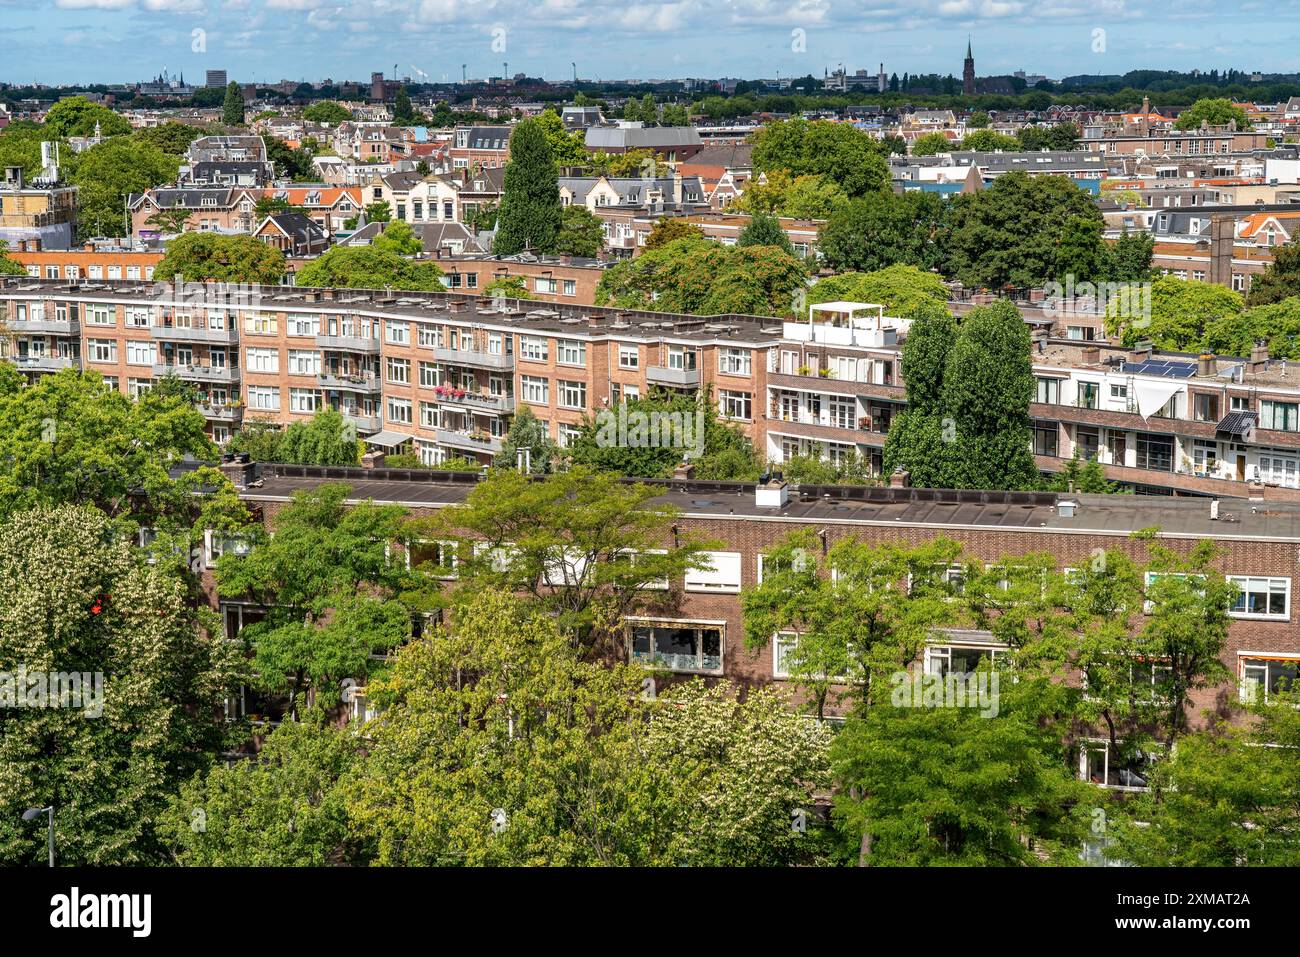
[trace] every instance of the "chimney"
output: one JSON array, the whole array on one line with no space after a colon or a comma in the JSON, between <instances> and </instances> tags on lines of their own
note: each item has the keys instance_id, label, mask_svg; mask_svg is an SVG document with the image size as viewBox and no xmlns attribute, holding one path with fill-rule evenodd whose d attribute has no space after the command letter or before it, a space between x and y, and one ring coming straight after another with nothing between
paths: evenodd
<instances>
[{"instance_id":1,"label":"chimney","mask_svg":"<svg viewBox=\"0 0 1300 957\"><path fill-rule=\"evenodd\" d=\"M1197 366L1197 377L1213 377L1216 373L1217 367L1216 356L1212 353L1203 353L1198 357Z\"/></svg>"},{"instance_id":2,"label":"chimney","mask_svg":"<svg viewBox=\"0 0 1300 957\"><path fill-rule=\"evenodd\" d=\"M237 454L225 454L218 468L231 482L238 489L244 489L257 472L257 464L252 462L248 453L241 453Z\"/></svg>"},{"instance_id":3,"label":"chimney","mask_svg":"<svg viewBox=\"0 0 1300 957\"><path fill-rule=\"evenodd\" d=\"M899 466L891 473L889 482L891 488L906 488L910 487L910 472L901 466Z\"/></svg>"},{"instance_id":4,"label":"chimney","mask_svg":"<svg viewBox=\"0 0 1300 957\"><path fill-rule=\"evenodd\" d=\"M96 250L93 242L86 242L83 247L84 251L88 253L92 253Z\"/></svg>"},{"instance_id":5,"label":"chimney","mask_svg":"<svg viewBox=\"0 0 1300 957\"><path fill-rule=\"evenodd\" d=\"M674 170L672 181L673 199L675 206L680 207L682 202L683 193L682 186L682 175Z\"/></svg>"},{"instance_id":6,"label":"chimney","mask_svg":"<svg viewBox=\"0 0 1300 957\"><path fill-rule=\"evenodd\" d=\"M375 450L363 454L361 460L361 467L365 469L374 469L384 467L385 455L384 451Z\"/></svg>"},{"instance_id":7,"label":"chimney","mask_svg":"<svg viewBox=\"0 0 1300 957\"><path fill-rule=\"evenodd\" d=\"M1228 215L1212 216L1210 227L1210 259L1209 282L1232 289L1232 260L1234 251L1235 229L1235 217Z\"/></svg>"},{"instance_id":8,"label":"chimney","mask_svg":"<svg viewBox=\"0 0 1300 957\"><path fill-rule=\"evenodd\" d=\"M1269 360L1269 353L1267 344L1256 344L1252 349L1249 360L1250 366L1250 371L1253 373L1263 372L1267 369Z\"/></svg>"},{"instance_id":9,"label":"chimney","mask_svg":"<svg viewBox=\"0 0 1300 957\"><path fill-rule=\"evenodd\" d=\"M788 503L788 485L782 480L775 477L765 482L760 481L756 486L755 503L756 508L782 508Z\"/></svg>"},{"instance_id":10,"label":"chimney","mask_svg":"<svg viewBox=\"0 0 1300 957\"><path fill-rule=\"evenodd\" d=\"M1216 522L1219 518L1219 512L1220 502L1217 498L1210 501L1210 519Z\"/></svg>"},{"instance_id":11,"label":"chimney","mask_svg":"<svg viewBox=\"0 0 1300 957\"><path fill-rule=\"evenodd\" d=\"M1035 330L1031 336L1035 351L1040 354L1044 354L1049 334L1046 330Z\"/></svg>"},{"instance_id":12,"label":"chimney","mask_svg":"<svg viewBox=\"0 0 1300 957\"><path fill-rule=\"evenodd\" d=\"M1081 360L1084 365L1095 365L1100 363L1100 350L1099 346L1084 346L1081 351Z\"/></svg>"},{"instance_id":13,"label":"chimney","mask_svg":"<svg viewBox=\"0 0 1300 957\"><path fill-rule=\"evenodd\" d=\"M678 464L674 470L673 476L674 480L688 481L694 479L695 470L695 466L689 462L684 461Z\"/></svg>"},{"instance_id":14,"label":"chimney","mask_svg":"<svg viewBox=\"0 0 1300 957\"><path fill-rule=\"evenodd\" d=\"M34 252L39 252L42 248L42 240L38 238L30 239L30 249Z\"/></svg>"},{"instance_id":15,"label":"chimney","mask_svg":"<svg viewBox=\"0 0 1300 957\"><path fill-rule=\"evenodd\" d=\"M1152 356L1153 348L1152 342L1148 340L1144 340L1135 344L1130 353L1130 361L1137 363L1149 360Z\"/></svg>"}]
</instances>

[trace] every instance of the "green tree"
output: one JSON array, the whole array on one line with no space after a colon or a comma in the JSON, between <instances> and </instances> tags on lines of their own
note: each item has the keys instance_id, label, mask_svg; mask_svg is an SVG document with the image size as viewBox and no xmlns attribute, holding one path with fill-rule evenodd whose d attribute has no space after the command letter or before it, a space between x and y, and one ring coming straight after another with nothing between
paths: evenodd
<instances>
[{"instance_id":1,"label":"green tree","mask_svg":"<svg viewBox=\"0 0 1300 957\"><path fill-rule=\"evenodd\" d=\"M1300 295L1300 244L1292 242L1273 249L1273 261L1266 266L1263 272L1253 277L1245 303L1251 307L1276 303Z\"/></svg>"},{"instance_id":2,"label":"green tree","mask_svg":"<svg viewBox=\"0 0 1300 957\"><path fill-rule=\"evenodd\" d=\"M345 288L417 290L440 290L445 288L441 281L442 269L432 262L414 262L378 244L373 243L369 246L336 246L307 264L297 273L296 282L298 286Z\"/></svg>"},{"instance_id":3,"label":"green tree","mask_svg":"<svg viewBox=\"0 0 1300 957\"><path fill-rule=\"evenodd\" d=\"M972 130L989 128L990 120L988 113L983 111L974 111L970 115L966 123L967 128Z\"/></svg>"},{"instance_id":4,"label":"green tree","mask_svg":"<svg viewBox=\"0 0 1300 957\"><path fill-rule=\"evenodd\" d=\"M78 186L78 237L120 236L126 233L125 207L127 195L143 193L152 187L175 181L179 168L179 159L152 146L135 142L127 137L116 137L78 154L71 164L68 181Z\"/></svg>"},{"instance_id":5,"label":"green tree","mask_svg":"<svg viewBox=\"0 0 1300 957\"><path fill-rule=\"evenodd\" d=\"M282 281L285 273L285 258L283 252L251 236L221 235L205 232L189 232L176 237L167 245L166 253L155 268L155 275L169 280L178 275L188 282L216 281L275 285Z\"/></svg>"},{"instance_id":6,"label":"green tree","mask_svg":"<svg viewBox=\"0 0 1300 957\"><path fill-rule=\"evenodd\" d=\"M312 122L332 125L336 125L351 120L351 111L336 102L329 100L322 100L312 103L303 110L303 119Z\"/></svg>"},{"instance_id":7,"label":"green tree","mask_svg":"<svg viewBox=\"0 0 1300 957\"><path fill-rule=\"evenodd\" d=\"M585 148L583 134L566 130L560 115L551 109L546 109L536 120L543 131L555 162L559 166L583 166L591 159Z\"/></svg>"},{"instance_id":8,"label":"green tree","mask_svg":"<svg viewBox=\"0 0 1300 957\"><path fill-rule=\"evenodd\" d=\"M1123 301L1112 303L1107 320L1108 329L1121 335L1124 343L1130 345L1142 339L1149 339L1159 348L1185 350L1197 347L1209 327L1243 312L1244 303L1241 295L1222 286L1196 281L1181 280L1171 276L1161 276L1152 285L1150 295L1150 316L1126 314Z\"/></svg>"},{"instance_id":9,"label":"green tree","mask_svg":"<svg viewBox=\"0 0 1300 957\"><path fill-rule=\"evenodd\" d=\"M237 685L241 665L231 646L200 629L215 623L200 616L187 600L187 586L171 565L145 563L105 515L92 508L66 505L12 513L0 528L0 587L8 598L0 615L0 660L24 665L29 672L85 673L84 698L72 707L9 707L0 728L0 859L10 866L45 862L45 830L19 820L25 808L57 805L56 859L65 865L157 865L165 862L165 839L157 827L158 814L183 780L204 769L227 742L225 725L220 716L223 700Z\"/></svg>"},{"instance_id":10,"label":"green tree","mask_svg":"<svg viewBox=\"0 0 1300 957\"><path fill-rule=\"evenodd\" d=\"M853 200L844 207L832 213L819 232L819 247L828 264L838 270L868 272L899 264L929 268L936 264L939 255L934 243L947 214L946 202L934 193L910 192L899 195L889 192L881 192Z\"/></svg>"},{"instance_id":11,"label":"green tree","mask_svg":"<svg viewBox=\"0 0 1300 957\"><path fill-rule=\"evenodd\" d=\"M201 128L185 123L169 121L157 126L140 129L131 134L131 139L143 145L153 147L165 153L178 156L184 155L191 142L204 134Z\"/></svg>"},{"instance_id":12,"label":"green tree","mask_svg":"<svg viewBox=\"0 0 1300 957\"><path fill-rule=\"evenodd\" d=\"M191 867L246 867L323 866L364 863L363 851L351 842L346 803L346 781L360 760L360 743L354 732L330 727L318 713L303 721L285 721L266 736L255 760L217 766L183 784L159 823L179 863ZM201 827L196 827L195 810L201 811Z\"/></svg>"},{"instance_id":13,"label":"green tree","mask_svg":"<svg viewBox=\"0 0 1300 957\"><path fill-rule=\"evenodd\" d=\"M753 161L756 171L765 172L784 170L793 176L822 175L839 186L852 198L889 188L890 175L879 143L867 134L848 124L819 121L811 122L797 118L769 123L754 135Z\"/></svg>"},{"instance_id":14,"label":"green tree","mask_svg":"<svg viewBox=\"0 0 1300 957\"><path fill-rule=\"evenodd\" d=\"M604 243L603 221L584 206L571 204L563 209L560 230L556 240L555 249L556 253L588 258L596 257Z\"/></svg>"},{"instance_id":15,"label":"green tree","mask_svg":"<svg viewBox=\"0 0 1300 957\"><path fill-rule=\"evenodd\" d=\"M749 223L741 231L735 244L739 247L777 247L788 254L793 254L793 247L779 221L775 216L765 213L757 213L752 215Z\"/></svg>"},{"instance_id":16,"label":"green tree","mask_svg":"<svg viewBox=\"0 0 1300 957\"><path fill-rule=\"evenodd\" d=\"M1105 251L1107 262L1103 267L1109 280L1116 282L1148 282L1152 279L1153 273L1151 262L1154 249L1154 237L1148 232L1130 232L1126 229Z\"/></svg>"},{"instance_id":17,"label":"green tree","mask_svg":"<svg viewBox=\"0 0 1300 957\"><path fill-rule=\"evenodd\" d=\"M519 452L527 450L528 474L549 474L554 468L559 455L558 445L550 437L547 425L538 419L527 406L522 406L515 414L505 437L502 441L502 447L495 460L496 467L511 469L519 467Z\"/></svg>"},{"instance_id":18,"label":"green tree","mask_svg":"<svg viewBox=\"0 0 1300 957\"><path fill-rule=\"evenodd\" d=\"M808 291L808 302L813 304L834 301L851 301L881 304L893 315L908 315L920 304L929 302L943 307L948 300L949 293L940 276L911 265L896 264L869 273L847 272L821 279Z\"/></svg>"},{"instance_id":19,"label":"green tree","mask_svg":"<svg viewBox=\"0 0 1300 957\"><path fill-rule=\"evenodd\" d=\"M407 511L399 505L348 504L349 485L326 483L308 492L300 492L276 517L273 536L253 543L244 555L227 551L218 561L216 577L220 596L254 603L266 616L241 630L241 638L251 646L256 685L269 693L288 695L287 713L293 717L316 704L327 708L338 703L342 680L363 678L375 669L374 657L408 640L412 630L411 612L397 600L408 572L391 557L390 544L401 540Z\"/></svg>"},{"instance_id":20,"label":"green tree","mask_svg":"<svg viewBox=\"0 0 1300 957\"><path fill-rule=\"evenodd\" d=\"M7 254L8 244L0 239L0 274L15 275L26 275L26 270L23 265L10 258Z\"/></svg>"},{"instance_id":21,"label":"green tree","mask_svg":"<svg viewBox=\"0 0 1300 957\"><path fill-rule=\"evenodd\" d=\"M310 420L292 422L284 432L278 448L279 461L298 464L352 466L359 464L361 444L356 437L355 430L338 411L328 408L319 408Z\"/></svg>"},{"instance_id":22,"label":"green tree","mask_svg":"<svg viewBox=\"0 0 1300 957\"><path fill-rule=\"evenodd\" d=\"M41 505L70 504L92 505L111 517L127 517L134 506L133 491L169 486L168 470L187 456L210 461L216 451L204 433L205 421L192 402L179 396L147 394L137 401L106 387L98 374L64 370L23 388L0 388L0 516Z\"/></svg>"},{"instance_id":23,"label":"green tree","mask_svg":"<svg viewBox=\"0 0 1300 957\"><path fill-rule=\"evenodd\" d=\"M1226 98L1206 98L1198 100L1189 108L1179 113L1174 125L1177 130L1188 130L1200 128L1204 122L1212 127L1225 126L1234 121L1238 130L1248 130L1252 128L1244 110Z\"/></svg>"},{"instance_id":24,"label":"green tree","mask_svg":"<svg viewBox=\"0 0 1300 957\"><path fill-rule=\"evenodd\" d=\"M398 91L394 100L393 117L393 122L399 126L415 125L421 119L413 108L409 94L403 85Z\"/></svg>"},{"instance_id":25,"label":"green tree","mask_svg":"<svg viewBox=\"0 0 1300 957\"><path fill-rule=\"evenodd\" d=\"M1054 176L1032 177L1018 171L999 176L990 186L974 194L958 195L949 200L949 216L942 240L945 257L944 271L968 285L997 289L1007 286L1032 287L1050 280L1061 282L1072 273L1076 282L1095 279L1103 264L1101 232L1102 216L1089 195L1068 179Z\"/></svg>"},{"instance_id":26,"label":"green tree","mask_svg":"<svg viewBox=\"0 0 1300 957\"><path fill-rule=\"evenodd\" d=\"M499 255L511 255L527 249L544 253L553 251L561 225L561 207L558 188L558 172L543 126L536 120L529 119L518 124L510 137L510 159L506 167L503 192L492 252Z\"/></svg>"},{"instance_id":27,"label":"green tree","mask_svg":"<svg viewBox=\"0 0 1300 957\"><path fill-rule=\"evenodd\" d=\"M228 126L239 126L243 124L245 119L244 97L238 82L232 81L227 86L222 108L222 122Z\"/></svg>"},{"instance_id":28,"label":"green tree","mask_svg":"<svg viewBox=\"0 0 1300 957\"><path fill-rule=\"evenodd\" d=\"M94 135L98 123L101 134L105 137L132 133L131 123L124 117L105 106L94 103L83 96L72 96L61 99L50 108L45 117L44 126L55 138L86 137Z\"/></svg>"},{"instance_id":29,"label":"green tree","mask_svg":"<svg viewBox=\"0 0 1300 957\"><path fill-rule=\"evenodd\" d=\"M659 248L679 239L706 239L701 228L683 218L667 217L655 220L646 239L644 250L649 251Z\"/></svg>"},{"instance_id":30,"label":"green tree","mask_svg":"<svg viewBox=\"0 0 1300 957\"><path fill-rule=\"evenodd\" d=\"M518 276L498 276L486 284L483 289L483 294L491 298L503 298L525 300L530 300L534 297L529 289L525 278Z\"/></svg>"},{"instance_id":31,"label":"green tree","mask_svg":"<svg viewBox=\"0 0 1300 957\"><path fill-rule=\"evenodd\" d=\"M388 223L371 243L371 247L401 256L416 256L424 251L423 242L410 225L404 221L399 220Z\"/></svg>"},{"instance_id":32,"label":"green tree","mask_svg":"<svg viewBox=\"0 0 1300 957\"><path fill-rule=\"evenodd\" d=\"M1229 313L1206 323L1201 348L1219 355L1248 357L1258 341L1266 342L1271 357L1286 359L1300 358L1300 297L1292 297L1274 303L1254 307L1239 313Z\"/></svg>"},{"instance_id":33,"label":"green tree","mask_svg":"<svg viewBox=\"0 0 1300 957\"><path fill-rule=\"evenodd\" d=\"M952 152L960 147L960 143L954 142L941 133L937 132L930 132L917 137L912 143L911 152L912 156L928 156Z\"/></svg>"}]
</instances>

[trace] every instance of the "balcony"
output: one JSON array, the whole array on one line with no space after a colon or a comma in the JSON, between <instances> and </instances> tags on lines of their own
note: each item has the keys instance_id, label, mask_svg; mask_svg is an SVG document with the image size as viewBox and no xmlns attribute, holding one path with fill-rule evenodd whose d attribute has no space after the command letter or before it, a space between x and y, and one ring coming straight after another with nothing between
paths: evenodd
<instances>
[{"instance_id":1,"label":"balcony","mask_svg":"<svg viewBox=\"0 0 1300 957\"><path fill-rule=\"evenodd\" d=\"M238 367L188 364L155 363L152 368L154 377L173 375L183 380L204 383L220 383L229 384L239 381L240 375Z\"/></svg>"},{"instance_id":2,"label":"balcony","mask_svg":"<svg viewBox=\"0 0 1300 957\"><path fill-rule=\"evenodd\" d=\"M42 319L10 320L6 323L8 331L15 334L41 334L64 335L78 335L80 331L80 325L78 321L69 319L64 320L40 318Z\"/></svg>"},{"instance_id":3,"label":"balcony","mask_svg":"<svg viewBox=\"0 0 1300 957\"><path fill-rule=\"evenodd\" d=\"M377 376L370 375L331 373L327 372L316 375L316 383L318 387L335 391L352 392L370 394L379 394L381 390L381 383Z\"/></svg>"},{"instance_id":4,"label":"balcony","mask_svg":"<svg viewBox=\"0 0 1300 957\"><path fill-rule=\"evenodd\" d=\"M466 367L494 370L514 370L515 356L511 354L502 355L490 354L482 351L441 348L433 348L434 357L437 361L448 364Z\"/></svg>"},{"instance_id":5,"label":"balcony","mask_svg":"<svg viewBox=\"0 0 1300 957\"><path fill-rule=\"evenodd\" d=\"M435 389L435 396L441 404L473 410L502 414L511 414L516 410L515 397L511 395L495 396L483 394L469 393L458 395L453 392L439 392Z\"/></svg>"},{"instance_id":6,"label":"balcony","mask_svg":"<svg viewBox=\"0 0 1300 957\"><path fill-rule=\"evenodd\" d=\"M14 359L19 370L26 372L55 372L71 368L81 368L80 360L72 357L56 356L21 356Z\"/></svg>"},{"instance_id":7,"label":"balcony","mask_svg":"<svg viewBox=\"0 0 1300 957\"><path fill-rule=\"evenodd\" d=\"M200 403L196 406L206 420L213 422L228 423L236 423L242 420L243 406L236 406L228 404L217 404L213 405Z\"/></svg>"},{"instance_id":8,"label":"balcony","mask_svg":"<svg viewBox=\"0 0 1300 957\"><path fill-rule=\"evenodd\" d=\"M360 435L370 435L382 430L382 422L379 415L368 415L342 410L341 414L346 422L352 424Z\"/></svg>"},{"instance_id":9,"label":"balcony","mask_svg":"<svg viewBox=\"0 0 1300 957\"><path fill-rule=\"evenodd\" d=\"M658 366L651 366L646 368L646 379L647 383L675 388L698 388L700 384L700 373L698 369L676 369Z\"/></svg>"},{"instance_id":10,"label":"balcony","mask_svg":"<svg viewBox=\"0 0 1300 957\"><path fill-rule=\"evenodd\" d=\"M330 350L376 355L380 353L381 348L379 339L354 336L346 336L318 334L316 338L316 345L320 348Z\"/></svg>"},{"instance_id":11,"label":"balcony","mask_svg":"<svg viewBox=\"0 0 1300 957\"><path fill-rule=\"evenodd\" d=\"M152 336L155 340L169 342L207 343L228 345L237 343L239 339L237 327L216 328L200 326L157 325L150 327Z\"/></svg>"},{"instance_id":12,"label":"balcony","mask_svg":"<svg viewBox=\"0 0 1300 957\"><path fill-rule=\"evenodd\" d=\"M436 440L439 445L475 452L495 455L501 451L501 439L474 433L467 433L438 428L436 434Z\"/></svg>"}]
</instances>

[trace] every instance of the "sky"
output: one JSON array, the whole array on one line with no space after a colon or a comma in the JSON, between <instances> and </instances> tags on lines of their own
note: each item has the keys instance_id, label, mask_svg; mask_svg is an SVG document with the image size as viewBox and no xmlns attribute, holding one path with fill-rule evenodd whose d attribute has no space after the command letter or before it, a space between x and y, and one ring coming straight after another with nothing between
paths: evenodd
<instances>
[{"instance_id":1,"label":"sky","mask_svg":"<svg viewBox=\"0 0 1300 957\"><path fill-rule=\"evenodd\" d=\"M124 83L148 79L165 70L200 84L207 69L223 69L240 82L367 79L372 71L433 81L458 80L464 63L471 78L519 72L557 80L577 74L583 79L819 76L838 65L875 72L882 60L887 72L960 74L969 35L979 76L1024 71L1056 78L1080 73L1123 73L1131 69L1300 71L1300 0L736 0L675 0L661 4L634 0L0 0L0 81L15 83Z\"/></svg>"}]
</instances>

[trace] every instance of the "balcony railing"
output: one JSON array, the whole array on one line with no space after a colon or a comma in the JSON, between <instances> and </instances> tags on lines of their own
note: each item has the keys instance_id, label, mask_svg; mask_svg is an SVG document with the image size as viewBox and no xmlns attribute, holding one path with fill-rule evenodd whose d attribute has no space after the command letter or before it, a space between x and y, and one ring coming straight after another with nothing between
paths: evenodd
<instances>
[{"instance_id":1,"label":"balcony railing","mask_svg":"<svg viewBox=\"0 0 1300 957\"><path fill-rule=\"evenodd\" d=\"M372 394L378 394L381 390L381 383L377 376L370 375L331 373L327 372L316 375L317 387L331 390Z\"/></svg>"},{"instance_id":2,"label":"balcony railing","mask_svg":"<svg viewBox=\"0 0 1300 957\"><path fill-rule=\"evenodd\" d=\"M679 369L657 366L651 366L646 368L646 379L648 383L662 385L677 388L697 388L700 383L700 373L698 369Z\"/></svg>"},{"instance_id":3,"label":"balcony railing","mask_svg":"<svg viewBox=\"0 0 1300 957\"><path fill-rule=\"evenodd\" d=\"M442 445L475 452L496 454L501 451L502 444L500 438L439 428L437 432L437 442Z\"/></svg>"},{"instance_id":4,"label":"balcony railing","mask_svg":"<svg viewBox=\"0 0 1300 957\"><path fill-rule=\"evenodd\" d=\"M158 377L172 375L187 381L214 383L231 383L239 381L240 373L237 366L220 366L189 364L155 363L153 367L153 376Z\"/></svg>"},{"instance_id":5,"label":"balcony railing","mask_svg":"<svg viewBox=\"0 0 1300 957\"><path fill-rule=\"evenodd\" d=\"M342 414L345 421L352 424L359 434L365 435L377 433L382 429L382 422L380 416L363 414L343 411Z\"/></svg>"},{"instance_id":6,"label":"balcony railing","mask_svg":"<svg viewBox=\"0 0 1300 957\"><path fill-rule=\"evenodd\" d=\"M16 365L21 371L42 372L56 372L64 369L81 367L80 360L69 357L57 356L21 356L14 359Z\"/></svg>"},{"instance_id":7,"label":"balcony railing","mask_svg":"<svg viewBox=\"0 0 1300 957\"><path fill-rule=\"evenodd\" d=\"M234 344L239 340L237 327L233 325L223 328L215 328L204 326L157 325L150 327L152 336L156 340L162 341Z\"/></svg>"},{"instance_id":8,"label":"balcony railing","mask_svg":"<svg viewBox=\"0 0 1300 957\"><path fill-rule=\"evenodd\" d=\"M9 332L17 334L25 333L32 334L78 335L80 331L79 321L70 319L62 320L40 318L42 319L9 320L6 325Z\"/></svg>"},{"instance_id":9,"label":"balcony railing","mask_svg":"<svg viewBox=\"0 0 1300 957\"><path fill-rule=\"evenodd\" d=\"M511 395L496 396L466 392L458 396L454 391L439 392L435 390L435 396L442 404L504 414L514 413L515 407L515 397Z\"/></svg>"},{"instance_id":10,"label":"balcony railing","mask_svg":"<svg viewBox=\"0 0 1300 957\"><path fill-rule=\"evenodd\" d=\"M237 406L229 404L207 404L199 403L197 407L206 420L218 422L236 422L242 420L243 406Z\"/></svg>"},{"instance_id":11,"label":"balcony railing","mask_svg":"<svg viewBox=\"0 0 1300 957\"><path fill-rule=\"evenodd\" d=\"M381 349L380 340L373 338L365 338L358 336L349 336L318 334L316 338L316 344L319 348L333 350L378 355Z\"/></svg>"},{"instance_id":12,"label":"balcony railing","mask_svg":"<svg viewBox=\"0 0 1300 957\"><path fill-rule=\"evenodd\" d=\"M514 368L515 358L513 354L492 354L476 350L466 350L443 348L433 348L434 358L440 362L454 365L495 370L510 370Z\"/></svg>"}]
</instances>

